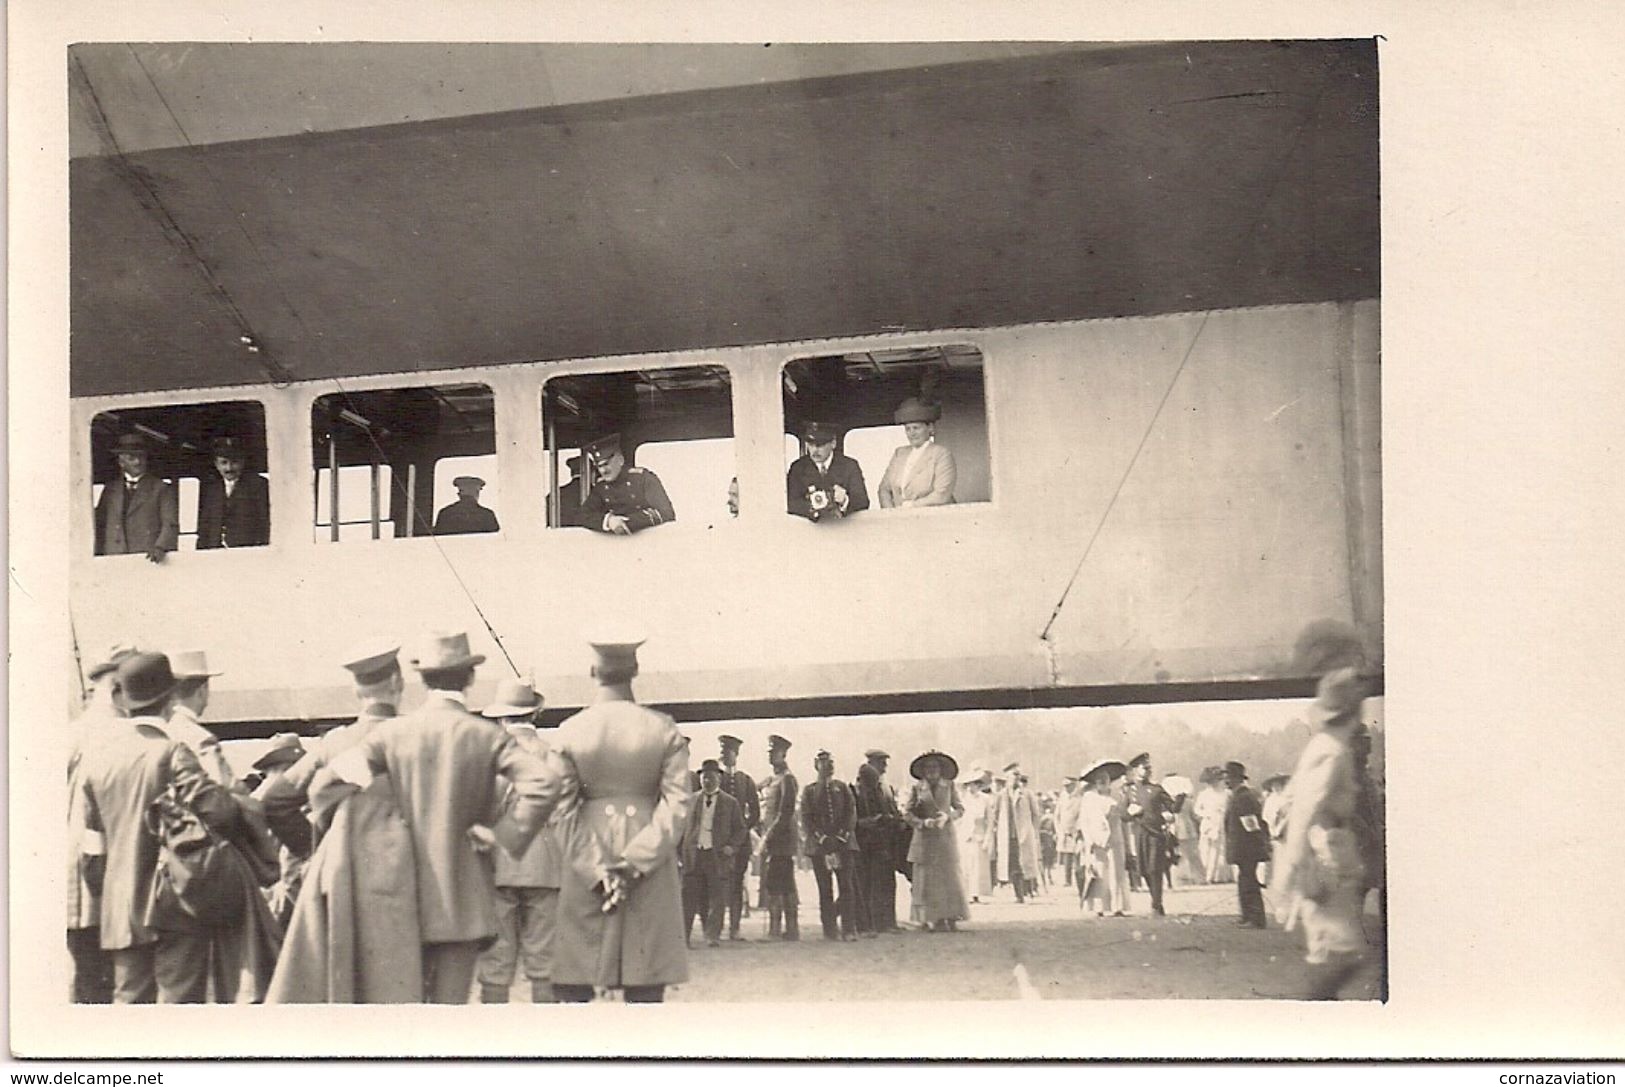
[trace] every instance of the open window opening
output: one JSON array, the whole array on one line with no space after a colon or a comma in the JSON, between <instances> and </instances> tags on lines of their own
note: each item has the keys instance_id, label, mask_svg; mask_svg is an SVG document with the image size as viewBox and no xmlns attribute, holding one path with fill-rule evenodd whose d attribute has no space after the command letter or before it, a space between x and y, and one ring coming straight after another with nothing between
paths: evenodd
<instances>
[{"instance_id":1,"label":"open window opening","mask_svg":"<svg viewBox=\"0 0 1625 1087\"><path fill-rule=\"evenodd\" d=\"M91 423L92 500L95 510L94 552L99 555L266 546L271 540L271 520L264 407L254 400L120 409L97 414Z\"/></svg>"},{"instance_id":2,"label":"open window opening","mask_svg":"<svg viewBox=\"0 0 1625 1087\"><path fill-rule=\"evenodd\" d=\"M853 352L792 360L785 365L782 376L786 443L786 512L815 521L876 510L991 501L992 488L983 356L978 348L961 343Z\"/></svg>"},{"instance_id":3,"label":"open window opening","mask_svg":"<svg viewBox=\"0 0 1625 1087\"><path fill-rule=\"evenodd\" d=\"M549 379L542 388L542 425L547 466L549 526L628 534L681 521L685 525L715 524L728 519L730 484L735 476L732 383L726 367L705 365L652 370L565 375Z\"/></svg>"},{"instance_id":4,"label":"open window opening","mask_svg":"<svg viewBox=\"0 0 1625 1087\"><path fill-rule=\"evenodd\" d=\"M340 541L499 532L502 507L496 465L494 398L488 385L469 383L328 394L317 399L312 408L313 528L316 540Z\"/></svg>"}]
</instances>

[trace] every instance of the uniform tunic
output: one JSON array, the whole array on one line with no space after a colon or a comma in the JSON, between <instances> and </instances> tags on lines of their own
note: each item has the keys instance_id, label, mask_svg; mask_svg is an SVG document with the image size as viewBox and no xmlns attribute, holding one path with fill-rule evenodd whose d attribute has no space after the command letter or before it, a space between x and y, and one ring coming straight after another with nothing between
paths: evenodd
<instances>
[{"instance_id":1,"label":"uniform tunic","mask_svg":"<svg viewBox=\"0 0 1625 1087\"><path fill-rule=\"evenodd\" d=\"M498 519L493 511L474 502L459 500L439 510L432 529L435 535L493 533L500 531Z\"/></svg>"},{"instance_id":2,"label":"uniform tunic","mask_svg":"<svg viewBox=\"0 0 1625 1087\"><path fill-rule=\"evenodd\" d=\"M610 531L603 525L607 515L612 514L627 518L629 529L634 532L675 520L675 513L661 481L653 472L641 468L627 467L613 480L598 480L593 486L581 509L584 526L598 532Z\"/></svg>"},{"instance_id":3,"label":"uniform tunic","mask_svg":"<svg viewBox=\"0 0 1625 1087\"><path fill-rule=\"evenodd\" d=\"M603 702L584 709L561 725L554 740L577 800L559 824L564 856L551 977L555 985L590 985L607 988L681 983L689 974L682 926L681 887L676 857L693 798L688 786L688 747L669 716L630 702ZM640 873L623 902L608 916L601 911L602 897L594 888L608 867L625 863Z\"/></svg>"}]
</instances>

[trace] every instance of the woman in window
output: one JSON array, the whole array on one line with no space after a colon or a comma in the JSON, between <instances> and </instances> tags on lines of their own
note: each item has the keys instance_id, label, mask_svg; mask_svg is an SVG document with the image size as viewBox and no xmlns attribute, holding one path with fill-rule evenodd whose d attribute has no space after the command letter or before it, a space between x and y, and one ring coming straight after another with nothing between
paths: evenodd
<instances>
[{"instance_id":1,"label":"woman in window","mask_svg":"<svg viewBox=\"0 0 1625 1087\"><path fill-rule=\"evenodd\" d=\"M896 422L904 426L908 444L895 451L878 487L881 508L897 508L945 505L953 502L956 470L952 452L935 441L935 425L941 416L941 406L911 396L899 406L894 416Z\"/></svg>"}]
</instances>

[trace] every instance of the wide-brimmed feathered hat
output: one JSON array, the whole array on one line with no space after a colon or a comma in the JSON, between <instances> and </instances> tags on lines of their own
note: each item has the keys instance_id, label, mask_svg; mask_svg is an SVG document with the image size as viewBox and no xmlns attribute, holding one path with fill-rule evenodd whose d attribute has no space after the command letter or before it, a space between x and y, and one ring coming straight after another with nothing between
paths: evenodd
<instances>
[{"instance_id":1,"label":"wide-brimmed feathered hat","mask_svg":"<svg viewBox=\"0 0 1625 1087\"><path fill-rule=\"evenodd\" d=\"M923 780L925 763L929 760L935 759L939 761L943 769L942 777L947 780L953 780L957 778L959 770L957 762L950 755L935 749L931 749L916 757L910 764L910 773L912 777Z\"/></svg>"}]
</instances>

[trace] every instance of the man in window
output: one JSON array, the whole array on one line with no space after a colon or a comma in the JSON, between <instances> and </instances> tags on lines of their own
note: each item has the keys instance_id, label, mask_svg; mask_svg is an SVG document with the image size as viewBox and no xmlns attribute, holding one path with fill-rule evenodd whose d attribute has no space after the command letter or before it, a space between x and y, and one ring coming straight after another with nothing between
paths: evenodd
<instances>
[{"instance_id":1,"label":"man in window","mask_svg":"<svg viewBox=\"0 0 1625 1087\"><path fill-rule=\"evenodd\" d=\"M856 460L835 452L838 433L833 428L817 422L808 422L803 432L808 448L808 453L793 462L787 474L787 499L789 512L813 521L834 520L869 508L869 499L861 468Z\"/></svg>"},{"instance_id":2,"label":"man in window","mask_svg":"<svg viewBox=\"0 0 1625 1087\"><path fill-rule=\"evenodd\" d=\"M458 476L452 482L458 493L458 499L438 512L432 529L435 535L443 535L498 532L499 528L498 520L493 511L479 504L479 495L486 483L483 479L473 476Z\"/></svg>"},{"instance_id":3,"label":"man in window","mask_svg":"<svg viewBox=\"0 0 1625 1087\"><path fill-rule=\"evenodd\" d=\"M149 472L149 450L141 435L132 433L121 436L113 448L120 469L119 476L105 487L96 510L96 555L145 553L150 562L162 564L167 553L178 548L178 503L174 486Z\"/></svg>"},{"instance_id":4,"label":"man in window","mask_svg":"<svg viewBox=\"0 0 1625 1087\"><path fill-rule=\"evenodd\" d=\"M585 527L605 533L627 535L675 520L673 507L659 478L651 471L626 465L619 434L609 434L589 444L585 449L599 475L582 507Z\"/></svg>"},{"instance_id":5,"label":"man in window","mask_svg":"<svg viewBox=\"0 0 1625 1087\"><path fill-rule=\"evenodd\" d=\"M234 437L222 437L215 440L211 449L216 475L201 480L198 503L198 549L263 546L269 543L269 485L263 476L245 471L246 453L240 440Z\"/></svg>"}]
</instances>

